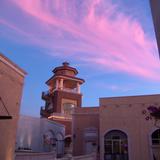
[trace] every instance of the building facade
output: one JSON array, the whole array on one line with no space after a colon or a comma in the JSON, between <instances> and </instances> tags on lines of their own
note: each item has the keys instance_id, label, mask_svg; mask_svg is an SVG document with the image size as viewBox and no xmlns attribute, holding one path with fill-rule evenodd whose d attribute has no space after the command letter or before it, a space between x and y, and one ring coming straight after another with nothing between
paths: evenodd
<instances>
[{"instance_id":1,"label":"building facade","mask_svg":"<svg viewBox=\"0 0 160 160\"><path fill-rule=\"evenodd\" d=\"M155 126L155 118L150 119L150 115L147 109L150 106L160 106L160 95L147 95L145 96L134 96L122 97L104 98L100 98L100 106L96 107L76 109L73 115L73 155L77 156L78 155L88 154L96 151L98 157L102 160L160 160L160 121Z\"/></svg>"},{"instance_id":2,"label":"building facade","mask_svg":"<svg viewBox=\"0 0 160 160\"><path fill-rule=\"evenodd\" d=\"M45 152L51 152L55 151L57 155L57 157L62 157L64 154L64 143L65 131L65 127L61 124L49 120L45 118L41 118L28 116L21 115L19 120L17 133L16 146L16 152L18 153L26 151L32 152L36 152L40 153Z\"/></svg>"},{"instance_id":3,"label":"building facade","mask_svg":"<svg viewBox=\"0 0 160 160\"><path fill-rule=\"evenodd\" d=\"M46 102L46 107L41 109L41 116L49 118L51 120L64 124L68 131L66 133L65 146L68 142L72 142L73 151L72 152L73 156L87 155L93 153L97 153L97 159L104 160L160 160L160 94L158 95L129 96L123 97L100 98L98 107L81 107L81 99L82 95L80 92L80 86L85 81L74 76L78 73L75 68L70 67L68 63L63 63L63 66L58 67L53 70L54 74L52 78L47 81L47 83L50 89L46 94L42 93L42 97ZM67 138L69 134L70 139Z\"/></svg>"},{"instance_id":4,"label":"building facade","mask_svg":"<svg viewBox=\"0 0 160 160\"><path fill-rule=\"evenodd\" d=\"M20 106L24 81L24 77L25 79L26 72L24 71L2 54L0 52L0 137L1 135L0 141L2 148L1 146L0 153L0 159L5 160L13 160L14 158L15 145L16 137L17 122L18 122Z\"/></svg>"}]
</instances>

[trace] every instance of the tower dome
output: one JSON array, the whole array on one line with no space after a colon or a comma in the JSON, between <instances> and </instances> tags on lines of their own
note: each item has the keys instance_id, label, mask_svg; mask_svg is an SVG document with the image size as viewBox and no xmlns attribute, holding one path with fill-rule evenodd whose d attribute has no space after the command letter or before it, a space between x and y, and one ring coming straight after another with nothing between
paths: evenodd
<instances>
[{"instance_id":1,"label":"tower dome","mask_svg":"<svg viewBox=\"0 0 160 160\"><path fill-rule=\"evenodd\" d=\"M72 76L76 76L78 73L77 69L70 66L69 62L66 62L66 61L62 63L62 66L56 67L52 72L56 75L65 75Z\"/></svg>"}]
</instances>

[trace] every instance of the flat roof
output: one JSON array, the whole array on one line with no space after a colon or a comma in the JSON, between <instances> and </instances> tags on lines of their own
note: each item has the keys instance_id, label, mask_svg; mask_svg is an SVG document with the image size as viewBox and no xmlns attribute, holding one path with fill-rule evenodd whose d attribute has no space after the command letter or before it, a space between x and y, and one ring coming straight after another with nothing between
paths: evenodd
<instances>
[{"instance_id":1,"label":"flat roof","mask_svg":"<svg viewBox=\"0 0 160 160\"><path fill-rule=\"evenodd\" d=\"M158 104L160 103L160 94L152 94L150 95L142 95L126 96L112 97L108 97L100 98L99 100L100 106L107 105L115 104L119 105L134 104L149 104L153 103Z\"/></svg>"},{"instance_id":2,"label":"flat roof","mask_svg":"<svg viewBox=\"0 0 160 160\"><path fill-rule=\"evenodd\" d=\"M147 97L151 97L160 96L160 94L145 94L147 95L143 94L145 95L130 95L126 96L128 95L124 96L120 96L108 97L101 97L98 99L112 99L125 98L132 98L137 97L138 98Z\"/></svg>"}]
</instances>

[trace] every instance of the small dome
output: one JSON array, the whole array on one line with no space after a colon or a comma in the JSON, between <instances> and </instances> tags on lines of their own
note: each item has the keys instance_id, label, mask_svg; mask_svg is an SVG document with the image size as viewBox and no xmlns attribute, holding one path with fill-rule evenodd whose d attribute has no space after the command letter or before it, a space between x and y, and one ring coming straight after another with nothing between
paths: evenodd
<instances>
[{"instance_id":1,"label":"small dome","mask_svg":"<svg viewBox=\"0 0 160 160\"><path fill-rule=\"evenodd\" d=\"M56 75L66 75L73 76L73 77L77 75L78 73L77 69L70 66L69 64L70 63L66 61L62 63L62 66L56 67L52 72Z\"/></svg>"}]
</instances>

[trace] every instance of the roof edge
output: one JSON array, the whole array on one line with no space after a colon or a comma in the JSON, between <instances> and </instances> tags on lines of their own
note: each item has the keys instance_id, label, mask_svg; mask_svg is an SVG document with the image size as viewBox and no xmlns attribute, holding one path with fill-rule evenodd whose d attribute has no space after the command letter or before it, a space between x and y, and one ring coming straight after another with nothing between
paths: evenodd
<instances>
[{"instance_id":1,"label":"roof edge","mask_svg":"<svg viewBox=\"0 0 160 160\"><path fill-rule=\"evenodd\" d=\"M0 61L1 61L10 67L15 71L21 75L21 76L25 77L26 74L27 76L27 72L25 71L16 64L10 60L10 59L5 56L3 56L5 55L0 52Z\"/></svg>"},{"instance_id":2,"label":"roof edge","mask_svg":"<svg viewBox=\"0 0 160 160\"><path fill-rule=\"evenodd\" d=\"M126 96L128 95L124 96L120 96L110 97L102 97L98 98L101 100L102 99L112 99L125 98L137 98L135 97L139 98L142 97L155 96L160 96L160 94L142 94L138 95L130 95Z\"/></svg>"}]
</instances>

